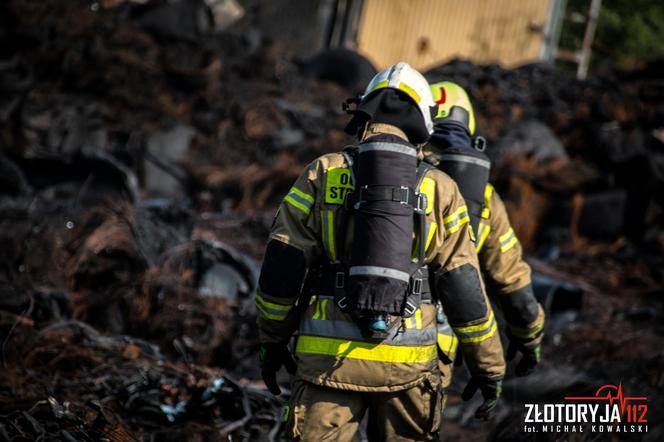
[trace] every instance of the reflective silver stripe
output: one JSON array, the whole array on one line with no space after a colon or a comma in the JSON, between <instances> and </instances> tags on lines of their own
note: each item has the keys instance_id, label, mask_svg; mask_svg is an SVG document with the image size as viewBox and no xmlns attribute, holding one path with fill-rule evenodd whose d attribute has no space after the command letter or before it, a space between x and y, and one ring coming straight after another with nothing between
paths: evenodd
<instances>
[{"instance_id":1,"label":"reflective silver stripe","mask_svg":"<svg viewBox=\"0 0 664 442\"><path fill-rule=\"evenodd\" d=\"M500 239L500 244L504 246L508 244L515 236L515 234L513 230L511 231L510 231L508 235L505 239L501 240Z\"/></svg>"},{"instance_id":2,"label":"reflective silver stripe","mask_svg":"<svg viewBox=\"0 0 664 442\"><path fill-rule=\"evenodd\" d=\"M447 323L437 325L437 332L440 334L454 336L454 333L449 323L445 322Z\"/></svg>"},{"instance_id":3,"label":"reflective silver stripe","mask_svg":"<svg viewBox=\"0 0 664 442\"><path fill-rule=\"evenodd\" d=\"M415 157L417 156L417 152L415 148L392 143L373 142L373 143L360 144L359 149L360 153L371 151L386 151L398 153Z\"/></svg>"},{"instance_id":4,"label":"reflective silver stripe","mask_svg":"<svg viewBox=\"0 0 664 442\"><path fill-rule=\"evenodd\" d=\"M354 322L339 320L321 320L309 318L305 318L301 321L300 328L300 334L304 335L337 338L338 339L346 339L355 341L370 342L362 334L361 330ZM390 333L388 337L380 341L380 343L392 345L433 345L436 341L437 330L435 326L428 327L421 329L406 329L396 326L394 330Z\"/></svg>"},{"instance_id":5,"label":"reflective silver stripe","mask_svg":"<svg viewBox=\"0 0 664 442\"><path fill-rule=\"evenodd\" d=\"M444 224L444 228L448 229L455 226L462 220L468 216L468 214L467 210L463 210L458 213L454 218L454 219Z\"/></svg>"},{"instance_id":6,"label":"reflective silver stripe","mask_svg":"<svg viewBox=\"0 0 664 442\"><path fill-rule=\"evenodd\" d=\"M292 191L288 193L288 196L310 209L312 208L313 205L314 204L306 200L297 194Z\"/></svg>"},{"instance_id":7,"label":"reflective silver stripe","mask_svg":"<svg viewBox=\"0 0 664 442\"><path fill-rule=\"evenodd\" d=\"M476 158L468 156L457 155L445 154L441 154L441 161L447 160L448 161L453 161L464 162L477 165L484 167L488 169L490 168L490 161L484 160L485 159Z\"/></svg>"},{"instance_id":8,"label":"reflective silver stripe","mask_svg":"<svg viewBox=\"0 0 664 442\"><path fill-rule=\"evenodd\" d=\"M350 268L349 273L350 276L358 275L381 276L408 282L410 281L410 275L407 273L399 270L388 268L376 266L355 266Z\"/></svg>"}]
</instances>

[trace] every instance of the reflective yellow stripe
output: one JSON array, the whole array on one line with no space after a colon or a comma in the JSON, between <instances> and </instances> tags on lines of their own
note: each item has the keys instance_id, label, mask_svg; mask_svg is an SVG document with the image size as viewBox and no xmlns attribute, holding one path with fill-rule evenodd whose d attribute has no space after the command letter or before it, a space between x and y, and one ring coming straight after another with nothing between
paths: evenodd
<instances>
[{"instance_id":1,"label":"reflective yellow stripe","mask_svg":"<svg viewBox=\"0 0 664 442\"><path fill-rule=\"evenodd\" d=\"M443 220L446 235L449 235L459 230L465 223L469 222L469 218L467 212L467 208L464 204L456 210L453 214L446 217Z\"/></svg>"},{"instance_id":2,"label":"reflective yellow stripe","mask_svg":"<svg viewBox=\"0 0 664 442\"><path fill-rule=\"evenodd\" d=\"M292 309L292 305L285 305L273 303L266 300L259 294L257 294L256 297L256 302L262 306L265 307L275 310L287 312L291 310Z\"/></svg>"},{"instance_id":3,"label":"reflective yellow stripe","mask_svg":"<svg viewBox=\"0 0 664 442\"><path fill-rule=\"evenodd\" d=\"M501 253L505 253L516 245L518 241L516 237L515 233L511 227L507 233L499 237L499 241L501 245L500 249Z\"/></svg>"},{"instance_id":4,"label":"reflective yellow stripe","mask_svg":"<svg viewBox=\"0 0 664 442\"><path fill-rule=\"evenodd\" d=\"M518 241L516 237L513 237L510 241L510 242L503 246L501 246L501 253L504 253L508 251L516 245Z\"/></svg>"},{"instance_id":5,"label":"reflective yellow stripe","mask_svg":"<svg viewBox=\"0 0 664 442\"><path fill-rule=\"evenodd\" d=\"M314 308L314 313L312 317L312 319L319 319L321 315L320 308L321 304L319 300L318 299Z\"/></svg>"},{"instance_id":6,"label":"reflective yellow stripe","mask_svg":"<svg viewBox=\"0 0 664 442\"><path fill-rule=\"evenodd\" d=\"M282 314L272 313L266 311L261 305L257 303L256 305L261 315L271 320L282 321L286 319L287 315L286 313Z\"/></svg>"},{"instance_id":7,"label":"reflective yellow stripe","mask_svg":"<svg viewBox=\"0 0 664 442\"><path fill-rule=\"evenodd\" d=\"M472 228L472 227L468 229L468 230L470 237L471 240L474 244L476 241L476 236Z\"/></svg>"},{"instance_id":8,"label":"reflective yellow stripe","mask_svg":"<svg viewBox=\"0 0 664 442\"><path fill-rule=\"evenodd\" d=\"M463 205L462 205L452 214L442 219L444 224L448 224L458 218L460 214L467 212L467 206Z\"/></svg>"},{"instance_id":9,"label":"reflective yellow stripe","mask_svg":"<svg viewBox=\"0 0 664 442\"><path fill-rule=\"evenodd\" d=\"M400 81L398 88L406 93L418 104L421 100L420 95L412 88L406 84ZM379 89L389 87L389 80L384 80L374 85L371 89L367 91L367 95L372 92Z\"/></svg>"},{"instance_id":10,"label":"reflective yellow stripe","mask_svg":"<svg viewBox=\"0 0 664 442\"><path fill-rule=\"evenodd\" d=\"M492 310L487 320L481 324L469 326L459 327L453 327L454 331L460 333L469 333L480 332L488 329L492 323L494 318L494 314Z\"/></svg>"},{"instance_id":11,"label":"reflective yellow stripe","mask_svg":"<svg viewBox=\"0 0 664 442\"><path fill-rule=\"evenodd\" d=\"M423 325L422 318L422 310L418 307L411 317L405 318L405 327L411 329L422 329Z\"/></svg>"},{"instance_id":12,"label":"reflective yellow stripe","mask_svg":"<svg viewBox=\"0 0 664 442\"><path fill-rule=\"evenodd\" d=\"M489 224L485 224L481 222L479 226L479 240L477 244L476 249L477 253L479 253L483 246L491 230L491 228Z\"/></svg>"},{"instance_id":13,"label":"reflective yellow stripe","mask_svg":"<svg viewBox=\"0 0 664 442\"><path fill-rule=\"evenodd\" d=\"M459 340L463 343L475 343L483 341L491 337L495 334L497 327L493 311L491 311L487 320L481 324L462 327L452 327Z\"/></svg>"},{"instance_id":14,"label":"reflective yellow stripe","mask_svg":"<svg viewBox=\"0 0 664 442\"><path fill-rule=\"evenodd\" d=\"M455 353L458 345L458 340L456 336L452 335L448 335L439 333L437 336L437 344L440 349L445 352L450 353Z\"/></svg>"},{"instance_id":15,"label":"reflective yellow stripe","mask_svg":"<svg viewBox=\"0 0 664 442\"><path fill-rule=\"evenodd\" d=\"M405 319L404 324L405 328L412 329L422 329L423 325L422 318L422 313L421 308L417 308L413 315Z\"/></svg>"},{"instance_id":16,"label":"reflective yellow stripe","mask_svg":"<svg viewBox=\"0 0 664 442\"><path fill-rule=\"evenodd\" d=\"M310 214L311 209L312 208L308 207L299 201L295 200L289 193L284 199L285 202L287 202L304 213L306 215Z\"/></svg>"},{"instance_id":17,"label":"reflective yellow stripe","mask_svg":"<svg viewBox=\"0 0 664 442\"><path fill-rule=\"evenodd\" d=\"M329 300L327 299L318 299L315 307L315 311L313 317L312 315L312 319L327 320L326 313L327 304Z\"/></svg>"},{"instance_id":18,"label":"reflective yellow stripe","mask_svg":"<svg viewBox=\"0 0 664 442\"><path fill-rule=\"evenodd\" d=\"M321 320L327 320L327 316L326 313L329 300L330 299L323 299L321 302Z\"/></svg>"},{"instance_id":19,"label":"reflective yellow stripe","mask_svg":"<svg viewBox=\"0 0 664 442\"><path fill-rule=\"evenodd\" d=\"M419 308L415 311L414 315L415 321L415 328L418 329L422 329L422 313L421 308Z\"/></svg>"},{"instance_id":20,"label":"reflective yellow stripe","mask_svg":"<svg viewBox=\"0 0 664 442\"><path fill-rule=\"evenodd\" d=\"M296 353L324 355L342 358L391 363L423 363L431 361L437 358L436 345L418 346L396 346L338 339L304 335L299 337L296 348Z\"/></svg>"},{"instance_id":21,"label":"reflective yellow stripe","mask_svg":"<svg viewBox=\"0 0 664 442\"><path fill-rule=\"evenodd\" d=\"M513 230L511 227L507 232L499 237L499 240L501 243L505 242L509 239L513 232Z\"/></svg>"},{"instance_id":22,"label":"reflective yellow stripe","mask_svg":"<svg viewBox=\"0 0 664 442\"><path fill-rule=\"evenodd\" d=\"M405 328L411 329L415 327L414 319L411 315L411 317L405 318L404 324L405 326Z\"/></svg>"},{"instance_id":23,"label":"reflective yellow stripe","mask_svg":"<svg viewBox=\"0 0 664 442\"><path fill-rule=\"evenodd\" d=\"M305 193L297 188L293 186L290 190L290 191L308 202L312 204L314 203L314 197Z\"/></svg>"},{"instance_id":24,"label":"reflective yellow stripe","mask_svg":"<svg viewBox=\"0 0 664 442\"><path fill-rule=\"evenodd\" d=\"M474 343L481 342L492 337L495 333L497 329L497 325L495 321L494 321L489 331L485 334L480 335L471 337L459 338L460 342L465 343Z\"/></svg>"},{"instance_id":25,"label":"reflective yellow stripe","mask_svg":"<svg viewBox=\"0 0 664 442\"><path fill-rule=\"evenodd\" d=\"M420 186L419 192L425 194L427 198L427 206L425 212L426 214L430 214L433 210L435 194L435 189L436 185L434 180L428 177L424 177Z\"/></svg>"},{"instance_id":26,"label":"reflective yellow stripe","mask_svg":"<svg viewBox=\"0 0 664 442\"><path fill-rule=\"evenodd\" d=\"M334 213L329 209L327 216L327 236L328 248L330 256L333 260L336 260L336 253L334 237Z\"/></svg>"},{"instance_id":27,"label":"reflective yellow stripe","mask_svg":"<svg viewBox=\"0 0 664 442\"><path fill-rule=\"evenodd\" d=\"M289 190L289 192L284 199L285 202L287 202L307 215L309 214L313 205L314 201L314 196L309 195L294 186Z\"/></svg>"},{"instance_id":28,"label":"reflective yellow stripe","mask_svg":"<svg viewBox=\"0 0 664 442\"><path fill-rule=\"evenodd\" d=\"M405 92L417 103L421 102L421 98L419 94L413 89L409 86L404 83L400 83L399 85L399 89L404 91Z\"/></svg>"},{"instance_id":29,"label":"reflective yellow stripe","mask_svg":"<svg viewBox=\"0 0 664 442\"><path fill-rule=\"evenodd\" d=\"M494 190L493 186L491 184L487 184L485 188L484 197L484 207L482 212L481 217L485 219L489 219L490 217L490 201L492 197Z\"/></svg>"},{"instance_id":30,"label":"reflective yellow stripe","mask_svg":"<svg viewBox=\"0 0 664 442\"><path fill-rule=\"evenodd\" d=\"M378 89L386 87L389 85L389 81L387 80L383 80L375 85L371 90L367 91L367 95L368 94Z\"/></svg>"},{"instance_id":31,"label":"reflective yellow stripe","mask_svg":"<svg viewBox=\"0 0 664 442\"><path fill-rule=\"evenodd\" d=\"M543 324L539 324L531 328L525 327L521 327L509 326L510 331L514 336L525 339L529 339L534 337L538 334L543 330Z\"/></svg>"},{"instance_id":32,"label":"reflective yellow stripe","mask_svg":"<svg viewBox=\"0 0 664 442\"><path fill-rule=\"evenodd\" d=\"M279 304L268 301L258 292L255 299L257 308L262 315L267 318L272 320L281 321L285 320L290 310L292 309L293 305L289 305Z\"/></svg>"},{"instance_id":33,"label":"reflective yellow stripe","mask_svg":"<svg viewBox=\"0 0 664 442\"><path fill-rule=\"evenodd\" d=\"M336 259L335 235L334 212L331 210L321 210L321 222L322 226L321 230L322 238L323 245L325 249L330 260L335 261Z\"/></svg>"}]
</instances>

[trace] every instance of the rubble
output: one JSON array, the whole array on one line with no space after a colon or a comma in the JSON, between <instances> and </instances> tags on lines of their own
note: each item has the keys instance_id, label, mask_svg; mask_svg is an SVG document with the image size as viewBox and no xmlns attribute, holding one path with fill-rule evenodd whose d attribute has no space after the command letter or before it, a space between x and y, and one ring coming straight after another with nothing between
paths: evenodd
<instances>
[{"instance_id":1,"label":"rubble","mask_svg":"<svg viewBox=\"0 0 664 442\"><path fill-rule=\"evenodd\" d=\"M168 440L200 440L212 438L219 440L273 440L280 426L280 403L268 393L250 385L242 385L220 371L190 364L172 363L165 360L154 345L127 336L102 336L89 325L75 321L63 321L38 330L26 324L19 324L13 332L22 345L3 347L5 368L0 375L1 394L0 399L0 436L5 440L73 440L90 441L103 439L128 441L143 440L146 436ZM7 364L8 352L13 360L22 360L21 365Z\"/></svg>"}]
</instances>

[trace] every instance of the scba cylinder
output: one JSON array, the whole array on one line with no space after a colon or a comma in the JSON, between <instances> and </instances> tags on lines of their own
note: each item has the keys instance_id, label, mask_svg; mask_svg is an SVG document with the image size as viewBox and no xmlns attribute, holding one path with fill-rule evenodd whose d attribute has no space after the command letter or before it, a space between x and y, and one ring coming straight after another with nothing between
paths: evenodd
<instances>
[{"instance_id":1,"label":"scba cylinder","mask_svg":"<svg viewBox=\"0 0 664 442\"><path fill-rule=\"evenodd\" d=\"M354 229L349 271L349 300L355 310L398 315L402 314L413 266L411 257L412 253L414 222L413 203L416 199L415 191L417 176L417 149L407 142L367 142L359 145L355 193L352 200L354 204Z\"/></svg>"},{"instance_id":2,"label":"scba cylinder","mask_svg":"<svg viewBox=\"0 0 664 442\"><path fill-rule=\"evenodd\" d=\"M482 211L484 207L484 197L485 189L489 179L490 167L490 160L485 154L475 149L463 148L448 148L442 154L440 158L440 163L438 167L456 182L468 208L470 223L474 233L477 234Z\"/></svg>"}]
</instances>

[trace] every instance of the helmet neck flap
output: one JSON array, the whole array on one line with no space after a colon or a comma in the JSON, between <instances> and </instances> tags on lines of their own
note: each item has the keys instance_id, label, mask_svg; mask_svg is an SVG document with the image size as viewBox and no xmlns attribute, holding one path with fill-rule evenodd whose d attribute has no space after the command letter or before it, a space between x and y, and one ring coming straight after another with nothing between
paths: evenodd
<instances>
[{"instance_id":1,"label":"helmet neck flap","mask_svg":"<svg viewBox=\"0 0 664 442\"><path fill-rule=\"evenodd\" d=\"M369 84L363 96L358 99L348 101L357 103L357 108L347 111L354 115L346 127L346 131L353 135L358 135L364 128L367 122L389 124L397 127L404 131L412 144L421 144L427 141L433 131L433 122L432 118L437 109L428 84L422 75L404 62L401 62L378 73Z\"/></svg>"}]
</instances>

